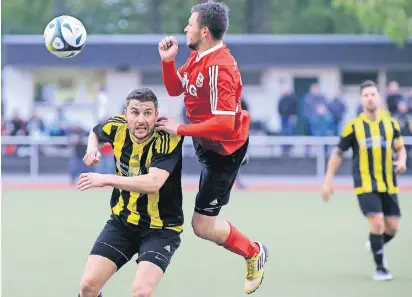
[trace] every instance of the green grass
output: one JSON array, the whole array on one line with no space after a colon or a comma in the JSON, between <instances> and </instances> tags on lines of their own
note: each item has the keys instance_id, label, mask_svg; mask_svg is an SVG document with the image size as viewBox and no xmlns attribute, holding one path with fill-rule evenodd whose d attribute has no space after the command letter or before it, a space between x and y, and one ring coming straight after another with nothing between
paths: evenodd
<instances>
[{"instance_id":1,"label":"green grass","mask_svg":"<svg viewBox=\"0 0 412 297\"><path fill-rule=\"evenodd\" d=\"M363 247L368 234L367 223L360 213L356 199L352 193L337 193L329 204L323 204L316 193L246 192L233 192L230 205L222 210L221 217L230 220L243 232L265 242L269 246L270 256L263 284L253 296L282 297L384 297L389 296L410 297L412 287L412 275L410 269L410 261L412 242L412 193L401 194L401 202L403 213L401 233L385 249L389 264L395 279L390 282L378 283L371 280L374 268L372 258ZM54 191L4 190L2 197L2 256L3 296L12 297L76 297L86 258L94 241L109 215L109 190L82 192L68 190ZM182 245L173 258L172 263L154 296L173 297L234 297L243 296L244 261L213 244L195 237L190 226L190 219L194 202L195 192L185 192L186 229L182 236ZM110 280L103 290L105 297L131 296L131 285L136 265L133 260Z\"/></svg>"}]
</instances>

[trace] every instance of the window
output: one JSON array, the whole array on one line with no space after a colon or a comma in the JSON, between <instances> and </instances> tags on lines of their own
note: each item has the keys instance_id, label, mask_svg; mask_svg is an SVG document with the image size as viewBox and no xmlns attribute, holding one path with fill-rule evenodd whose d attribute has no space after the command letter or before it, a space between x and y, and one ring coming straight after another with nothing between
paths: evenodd
<instances>
[{"instance_id":1,"label":"window","mask_svg":"<svg viewBox=\"0 0 412 297\"><path fill-rule=\"evenodd\" d=\"M366 80L371 80L377 83L378 77L378 72L376 71L367 71L363 72L359 71L342 71L341 76L342 81L342 85L359 85Z\"/></svg>"}]
</instances>

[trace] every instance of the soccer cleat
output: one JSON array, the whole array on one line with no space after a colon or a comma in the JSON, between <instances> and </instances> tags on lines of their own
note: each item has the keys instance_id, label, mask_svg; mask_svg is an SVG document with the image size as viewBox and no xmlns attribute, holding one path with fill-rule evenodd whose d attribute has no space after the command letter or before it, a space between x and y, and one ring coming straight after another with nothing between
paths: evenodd
<instances>
[{"instance_id":1,"label":"soccer cleat","mask_svg":"<svg viewBox=\"0 0 412 297\"><path fill-rule=\"evenodd\" d=\"M249 259L246 259L246 278L245 282L244 291L246 294L250 294L257 290L261 284L263 280L264 274L264 267L267 261L268 256L268 252L266 246L259 242L256 243L259 245L260 250L258 254Z\"/></svg>"},{"instance_id":2,"label":"soccer cleat","mask_svg":"<svg viewBox=\"0 0 412 297\"><path fill-rule=\"evenodd\" d=\"M377 269L373 277L373 279L379 281L383 281L392 280L393 276L392 275L387 269L382 267L383 268L377 268Z\"/></svg>"}]
</instances>

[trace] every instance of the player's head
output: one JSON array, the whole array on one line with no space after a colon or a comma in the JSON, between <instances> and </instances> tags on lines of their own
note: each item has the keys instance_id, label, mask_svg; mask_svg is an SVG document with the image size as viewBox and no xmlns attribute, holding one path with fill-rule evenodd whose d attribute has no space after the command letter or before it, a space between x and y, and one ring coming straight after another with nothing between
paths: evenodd
<instances>
[{"instance_id":1,"label":"player's head","mask_svg":"<svg viewBox=\"0 0 412 297\"><path fill-rule=\"evenodd\" d=\"M125 111L124 111L130 133L136 141L141 142L145 141L147 139L154 133L155 123L158 116L158 101L156 96L153 91L148 88L141 87L133 90L128 94L126 98Z\"/></svg>"},{"instance_id":2,"label":"player's head","mask_svg":"<svg viewBox=\"0 0 412 297\"><path fill-rule=\"evenodd\" d=\"M213 2L206 3L202 3L194 6L191 11L191 15L189 19L188 24L184 30L187 36L187 43L188 47L194 50L198 50L199 46L205 41L212 40L216 41L222 39L229 26L228 8L224 4Z\"/></svg>"},{"instance_id":3,"label":"player's head","mask_svg":"<svg viewBox=\"0 0 412 297\"><path fill-rule=\"evenodd\" d=\"M380 105L380 97L377 86L373 81L367 80L361 84L360 88L361 102L363 106L364 110L368 111L369 112L373 112L379 109Z\"/></svg>"}]
</instances>

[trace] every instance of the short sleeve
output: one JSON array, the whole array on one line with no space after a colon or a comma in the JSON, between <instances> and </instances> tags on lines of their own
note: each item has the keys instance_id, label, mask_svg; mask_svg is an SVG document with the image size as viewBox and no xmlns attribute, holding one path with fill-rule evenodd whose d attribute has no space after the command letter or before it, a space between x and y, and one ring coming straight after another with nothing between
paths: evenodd
<instances>
[{"instance_id":1,"label":"short sleeve","mask_svg":"<svg viewBox=\"0 0 412 297\"><path fill-rule=\"evenodd\" d=\"M393 139L396 140L396 148L404 146L404 142L403 138L401 134L401 129L399 124L397 120L392 118L391 121L392 121L393 133Z\"/></svg>"},{"instance_id":2,"label":"short sleeve","mask_svg":"<svg viewBox=\"0 0 412 297\"><path fill-rule=\"evenodd\" d=\"M177 164L182 158L182 149L183 137L178 135L172 136L167 133L163 132L158 132L159 136L156 140L154 148L153 156L151 162L150 167L154 167L168 171L171 174L174 170Z\"/></svg>"},{"instance_id":3,"label":"short sleeve","mask_svg":"<svg viewBox=\"0 0 412 297\"><path fill-rule=\"evenodd\" d=\"M211 110L212 114L217 115L235 115L237 107L237 89L240 82L240 75L238 71L232 70L225 66L213 65L208 68L209 93L210 97Z\"/></svg>"},{"instance_id":4,"label":"short sleeve","mask_svg":"<svg viewBox=\"0 0 412 297\"><path fill-rule=\"evenodd\" d=\"M347 151L351 146L352 148L355 139L354 128L354 126L352 122L346 125L341 135L340 140L338 146L339 149L343 151Z\"/></svg>"},{"instance_id":5,"label":"short sleeve","mask_svg":"<svg viewBox=\"0 0 412 297\"><path fill-rule=\"evenodd\" d=\"M126 119L125 119L123 115L119 115L111 117L103 124L99 124L97 125L93 128L93 132L98 136L99 142L107 142L113 144L118 128L121 126L127 125Z\"/></svg>"},{"instance_id":6,"label":"short sleeve","mask_svg":"<svg viewBox=\"0 0 412 297\"><path fill-rule=\"evenodd\" d=\"M394 131L393 138L395 139L401 137L401 131L400 126L397 120L396 119L392 119L392 124Z\"/></svg>"}]
</instances>

